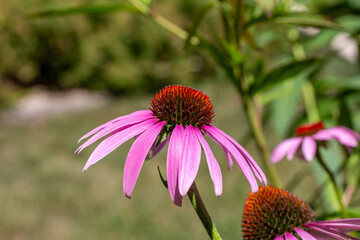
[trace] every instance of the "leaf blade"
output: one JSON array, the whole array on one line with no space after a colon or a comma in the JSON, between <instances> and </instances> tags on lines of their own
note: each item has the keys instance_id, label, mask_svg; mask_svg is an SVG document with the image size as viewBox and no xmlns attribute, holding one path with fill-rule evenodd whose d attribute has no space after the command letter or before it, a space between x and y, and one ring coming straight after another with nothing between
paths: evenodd
<instances>
[{"instance_id":1,"label":"leaf blade","mask_svg":"<svg viewBox=\"0 0 360 240\"><path fill-rule=\"evenodd\" d=\"M261 91L265 90L275 85L295 76L302 72L313 65L319 62L319 60L314 58L310 58L305 60L293 62L289 63L290 64L283 65L269 72L258 79L250 86L249 92L252 96L253 95L258 92Z\"/></svg>"},{"instance_id":2,"label":"leaf blade","mask_svg":"<svg viewBox=\"0 0 360 240\"><path fill-rule=\"evenodd\" d=\"M72 15L81 14L102 14L112 12L122 11L126 11L136 13L141 13L138 9L131 5L123 3L118 3L114 4L94 5L85 5L73 7L58 9L50 9L33 13L28 15L30 18L51 17L56 17Z\"/></svg>"}]
</instances>

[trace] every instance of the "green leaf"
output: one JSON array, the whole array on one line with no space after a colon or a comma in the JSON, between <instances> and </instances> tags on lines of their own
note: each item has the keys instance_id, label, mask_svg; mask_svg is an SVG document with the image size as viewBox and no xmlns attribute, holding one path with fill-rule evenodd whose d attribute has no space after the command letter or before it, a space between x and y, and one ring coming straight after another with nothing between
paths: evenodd
<instances>
[{"instance_id":1,"label":"green leaf","mask_svg":"<svg viewBox=\"0 0 360 240\"><path fill-rule=\"evenodd\" d=\"M195 17L195 19L187 37L184 46L184 50L186 50L190 45L192 37L197 34L196 33L198 28L202 22L204 18L209 11L214 5L214 3L212 2L207 2L209 3L205 3L199 10Z\"/></svg>"},{"instance_id":2,"label":"green leaf","mask_svg":"<svg viewBox=\"0 0 360 240\"><path fill-rule=\"evenodd\" d=\"M333 20L329 19L317 14L297 12L293 13L280 13L274 14L272 17L268 17L264 14L256 18L252 19L246 24L246 28L247 28L255 24L264 23L290 24L298 25L303 26L309 26L323 28L328 28L340 30L346 30L346 28L342 25Z\"/></svg>"},{"instance_id":3,"label":"green leaf","mask_svg":"<svg viewBox=\"0 0 360 240\"><path fill-rule=\"evenodd\" d=\"M232 45L225 41L222 41L222 45L226 51L228 55L230 58L230 64L235 67L240 65L240 64L244 62L245 58L243 54L237 49Z\"/></svg>"},{"instance_id":4,"label":"green leaf","mask_svg":"<svg viewBox=\"0 0 360 240\"><path fill-rule=\"evenodd\" d=\"M250 86L249 93L252 95L260 91L261 91L265 90L290 78L292 78L306 70L316 64L319 60L318 59L310 58L312 59L308 59L300 61L292 62L288 64L279 67L262 76L261 78L257 79L255 79L255 82Z\"/></svg>"},{"instance_id":5,"label":"green leaf","mask_svg":"<svg viewBox=\"0 0 360 240\"><path fill-rule=\"evenodd\" d=\"M165 187L168 188L167 179L166 181L162 174L160 170L160 168L158 165L158 169L157 167L158 171L159 174L160 178L160 179Z\"/></svg>"},{"instance_id":6,"label":"green leaf","mask_svg":"<svg viewBox=\"0 0 360 240\"><path fill-rule=\"evenodd\" d=\"M274 20L275 23L282 24L292 24L296 25L307 26L323 28L330 28L340 30L346 30L346 28L340 24L334 21L331 21L327 19L318 17L319 16L301 17L296 17L288 16L290 17L282 16L284 17L279 17L275 19Z\"/></svg>"},{"instance_id":7,"label":"green leaf","mask_svg":"<svg viewBox=\"0 0 360 240\"><path fill-rule=\"evenodd\" d=\"M74 7L58 9L51 9L34 13L29 15L29 17L35 18L42 17L54 17L70 15L79 14L100 14L112 12L122 11L126 11L136 13L141 13L138 9L131 5L123 3L115 3L117 4L95 5L85 5Z\"/></svg>"},{"instance_id":8,"label":"green leaf","mask_svg":"<svg viewBox=\"0 0 360 240\"><path fill-rule=\"evenodd\" d=\"M215 45L209 41L203 38L199 37L200 41L200 45L212 55L213 59L220 65L235 86L238 86L238 82L234 74L233 69L230 62L229 61L229 57L224 50L220 49Z\"/></svg>"},{"instance_id":9,"label":"green leaf","mask_svg":"<svg viewBox=\"0 0 360 240\"><path fill-rule=\"evenodd\" d=\"M232 9L228 2L224 1L217 1L216 4L216 6L226 19L229 24L232 25L233 25L235 20L232 13Z\"/></svg>"},{"instance_id":10,"label":"green leaf","mask_svg":"<svg viewBox=\"0 0 360 240\"><path fill-rule=\"evenodd\" d=\"M276 131L283 137L286 133L287 129L289 129L297 112L297 108L301 97L301 86L304 80L305 75L298 75L293 81L289 81L276 87L283 90L286 95L281 96L280 93L281 98L274 99L271 105L271 121L272 125ZM283 110L286 109L286 111Z\"/></svg>"},{"instance_id":11,"label":"green leaf","mask_svg":"<svg viewBox=\"0 0 360 240\"><path fill-rule=\"evenodd\" d=\"M142 3L147 6L150 6L152 2L152 0L141 0Z\"/></svg>"}]
</instances>

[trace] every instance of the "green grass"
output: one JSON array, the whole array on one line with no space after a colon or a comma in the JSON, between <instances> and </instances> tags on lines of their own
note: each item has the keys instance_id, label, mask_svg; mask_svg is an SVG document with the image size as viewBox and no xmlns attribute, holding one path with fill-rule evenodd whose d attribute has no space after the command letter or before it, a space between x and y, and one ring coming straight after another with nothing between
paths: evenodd
<instances>
[{"instance_id":1,"label":"green grass","mask_svg":"<svg viewBox=\"0 0 360 240\"><path fill-rule=\"evenodd\" d=\"M140 109L146 109L151 96L133 97L116 99L107 106L97 110L63 116L56 119L18 125L11 124L3 125L0 134L1 167L0 172L0 239L58 240L83 239L91 240L104 239L207 239L206 233L186 197L184 199L183 208L176 207L171 201L169 194L160 181L157 171L158 165L165 176L166 150L162 152L152 160L145 163L130 201L124 197L122 190L122 180L123 168L127 153L131 145L131 141L125 144L83 174L81 170L95 145L85 150L78 156L74 157L73 153L77 146L77 140L88 131L102 123L116 117ZM215 197L213 187L204 156L196 180L205 202L224 239L239 239L241 235L241 214L246 195L250 188L239 168L235 164L232 171L228 171L225 157L221 149L209 140L222 170L224 189L222 197ZM246 134L248 128L243 114L239 112L240 106L239 98L227 84L220 83L213 85L201 85L197 87L204 91L212 98L217 115L215 125L232 135L235 139L239 139ZM301 170L305 165L296 161L289 163L284 161L278 166ZM252 143L244 145L255 158L259 157ZM286 181L291 177L284 172L281 177ZM278 140L270 142L275 145Z\"/></svg>"}]
</instances>

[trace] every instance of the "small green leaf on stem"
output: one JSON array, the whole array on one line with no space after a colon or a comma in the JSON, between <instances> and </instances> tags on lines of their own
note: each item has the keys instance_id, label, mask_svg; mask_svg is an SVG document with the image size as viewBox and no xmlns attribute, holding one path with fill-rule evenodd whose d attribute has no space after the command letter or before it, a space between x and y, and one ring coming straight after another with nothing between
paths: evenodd
<instances>
[{"instance_id":1,"label":"small green leaf on stem","mask_svg":"<svg viewBox=\"0 0 360 240\"><path fill-rule=\"evenodd\" d=\"M204 18L209 11L214 5L214 3L212 2L207 2L200 8L194 20L191 28L186 39L184 46L184 50L185 50L190 46L191 40L196 33Z\"/></svg>"},{"instance_id":2,"label":"small green leaf on stem","mask_svg":"<svg viewBox=\"0 0 360 240\"><path fill-rule=\"evenodd\" d=\"M157 167L159 175L162 182L167 189L168 187L168 186L167 182L162 175L161 171L160 170L159 165L158 168Z\"/></svg>"}]
</instances>

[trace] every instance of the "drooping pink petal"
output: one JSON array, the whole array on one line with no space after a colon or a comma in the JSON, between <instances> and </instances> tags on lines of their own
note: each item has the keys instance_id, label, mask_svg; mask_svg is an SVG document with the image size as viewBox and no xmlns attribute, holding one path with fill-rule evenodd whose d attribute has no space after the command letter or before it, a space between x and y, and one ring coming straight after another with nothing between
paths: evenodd
<instances>
[{"instance_id":1,"label":"drooping pink petal","mask_svg":"<svg viewBox=\"0 0 360 240\"><path fill-rule=\"evenodd\" d=\"M208 133L209 137L213 139L216 142L221 142L221 143L230 153L238 164L243 173L248 181L250 185L252 192L257 192L258 190L258 185L250 166L246 160L242 155L242 154L227 138L217 131L217 128L214 128L210 126L203 126L203 129Z\"/></svg>"},{"instance_id":2,"label":"drooping pink petal","mask_svg":"<svg viewBox=\"0 0 360 240\"><path fill-rule=\"evenodd\" d=\"M229 140L238 150L247 162L255 174L259 181L264 182L266 186L267 184L267 180L265 175L259 166L249 153L237 142L227 134L221 130L213 126L209 126L213 128Z\"/></svg>"},{"instance_id":3,"label":"drooping pink petal","mask_svg":"<svg viewBox=\"0 0 360 240\"><path fill-rule=\"evenodd\" d=\"M215 193L216 196L220 196L222 193L222 177L221 170L218 163L213 154L210 147L207 142L202 133L198 128L194 128L199 141L201 144L206 156L207 162L209 169L210 175L214 185Z\"/></svg>"},{"instance_id":4,"label":"drooping pink petal","mask_svg":"<svg viewBox=\"0 0 360 240\"><path fill-rule=\"evenodd\" d=\"M325 235L332 237L336 239L342 240L346 240L350 239L348 238L342 233L336 230L332 229L325 228L314 225L308 223L303 225L309 229L310 233L318 239L330 239L327 237L324 238L324 234ZM357 239L356 237L355 239Z\"/></svg>"},{"instance_id":5,"label":"drooping pink petal","mask_svg":"<svg viewBox=\"0 0 360 240\"><path fill-rule=\"evenodd\" d=\"M168 136L166 139L156 146L157 139L156 138L146 158L146 160L152 159L155 156L166 146L170 139Z\"/></svg>"},{"instance_id":6,"label":"drooping pink petal","mask_svg":"<svg viewBox=\"0 0 360 240\"><path fill-rule=\"evenodd\" d=\"M232 169L233 165L232 155L230 153L222 143L213 138L211 139L222 148L225 154L228 164L229 167L227 168L230 170Z\"/></svg>"},{"instance_id":7,"label":"drooping pink petal","mask_svg":"<svg viewBox=\"0 0 360 240\"><path fill-rule=\"evenodd\" d=\"M302 137L298 137L294 138L290 138L283 141L275 147L275 148L272 152L270 157L270 161L273 163L277 163L278 162L286 156L288 156L289 160L291 160L296 152L302 140Z\"/></svg>"},{"instance_id":8,"label":"drooping pink petal","mask_svg":"<svg viewBox=\"0 0 360 240\"><path fill-rule=\"evenodd\" d=\"M316 238L304 230L300 228L294 228L294 229L298 235L299 235L302 240L317 240Z\"/></svg>"},{"instance_id":9,"label":"drooping pink petal","mask_svg":"<svg viewBox=\"0 0 360 240\"><path fill-rule=\"evenodd\" d=\"M179 189L181 196L185 196L193 183L197 174L199 168L201 156L201 147L194 128L194 127L190 125L186 127L184 135L183 150L181 161L179 165L179 174L178 178L179 184Z\"/></svg>"},{"instance_id":10,"label":"drooping pink petal","mask_svg":"<svg viewBox=\"0 0 360 240\"><path fill-rule=\"evenodd\" d=\"M151 110L140 110L130 114L119 117L111 120L103 124L92 130L79 139L78 143L79 143L84 139L94 134L112 124L120 120L126 119L130 117L150 116L154 115L153 114Z\"/></svg>"},{"instance_id":11,"label":"drooping pink petal","mask_svg":"<svg viewBox=\"0 0 360 240\"><path fill-rule=\"evenodd\" d=\"M334 129L336 131L343 131L350 135L351 135L357 139L360 140L360 134L354 131L353 130L343 126L337 126L330 129Z\"/></svg>"},{"instance_id":12,"label":"drooping pink petal","mask_svg":"<svg viewBox=\"0 0 360 240\"><path fill-rule=\"evenodd\" d=\"M222 146L224 152L228 163L228 169L231 170L233 166L233 162L232 157L229 151L228 152L226 148Z\"/></svg>"},{"instance_id":13,"label":"drooping pink petal","mask_svg":"<svg viewBox=\"0 0 360 240\"><path fill-rule=\"evenodd\" d=\"M317 145L316 142L313 138L309 136L305 136L302 143L302 150L305 160L310 161L314 158L317 149Z\"/></svg>"},{"instance_id":14,"label":"drooping pink petal","mask_svg":"<svg viewBox=\"0 0 360 240\"><path fill-rule=\"evenodd\" d=\"M129 151L125 164L124 168L123 183L123 190L126 197L130 198L138 177L146 156L151 148L153 142L158 136L162 128L167 122L163 121L151 126L145 131L137 137Z\"/></svg>"},{"instance_id":15,"label":"drooping pink petal","mask_svg":"<svg viewBox=\"0 0 360 240\"><path fill-rule=\"evenodd\" d=\"M115 123L110 124L105 127L101 130L100 130L92 136L75 151L75 153L79 153L85 148L101 138L115 131L120 131L124 130L129 127L130 127L135 124L142 122L146 120L154 118L153 116L149 115L143 115L145 114L138 116L137 115L133 116L129 116L120 120Z\"/></svg>"},{"instance_id":16,"label":"drooping pink petal","mask_svg":"<svg viewBox=\"0 0 360 240\"><path fill-rule=\"evenodd\" d=\"M157 119L152 119L148 120L132 126L124 130L110 135L98 145L91 155L86 163L85 168L84 166L83 171L85 171L92 165L99 161L126 141L144 131L158 121Z\"/></svg>"},{"instance_id":17,"label":"drooping pink petal","mask_svg":"<svg viewBox=\"0 0 360 240\"><path fill-rule=\"evenodd\" d=\"M313 135L314 139L319 140L327 140L334 139L341 143L342 144L349 147L356 147L358 144L358 140L355 134L349 132L350 129L344 129L344 127L335 127L333 128L321 130Z\"/></svg>"},{"instance_id":18,"label":"drooping pink petal","mask_svg":"<svg viewBox=\"0 0 360 240\"><path fill-rule=\"evenodd\" d=\"M329 236L329 235L315 230L309 229L310 234L314 237L315 237L316 240L337 240L338 238L331 236Z\"/></svg>"},{"instance_id":19,"label":"drooping pink petal","mask_svg":"<svg viewBox=\"0 0 360 240\"><path fill-rule=\"evenodd\" d=\"M286 233L284 234L285 240L298 240L297 237L296 238L293 234L289 233Z\"/></svg>"},{"instance_id":20,"label":"drooping pink petal","mask_svg":"<svg viewBox=\"0 0 360 240\"><path fill-rule=\"evenodd\" d=\"M274 238L276 239L273 240L284 240L284 238L280 235Z\"/></svg>"},{"instance_id":21,"label":"drooping pink petal","mask_svg":"<svg viewBox=\"0 0 360 240\"><path fill-rule=\"evenodd\" d=\"M287 155L287 159L290 161L292 160L294 156L297 152L302 141L302 139L300 136L298 139L297 137L293 144L289 146Z\"/></svg>"},{"instance_id":22,"label":"drooping pink petal","mask_svg":"<svg viewBox=\"0 0 360 240\"><path fill-rule=\"evenodd\" d=\"M349 232L353 231L360 230L360 220L359 218L355 218L353 219L343 219L335 220L321 221L311 222L311 225L315 225L324 227L336 229L343 232Z\"/></svg>"},{"instance_id":23,"label":"drooping pink petal","mask_svg":"<svg viewBox=\"0 0 360 240\"><path fill-rule=\"evenodd\" d=\"M167 180L169 193L174 203L178 206L182 206L182 197L179 191L178 181L179 163L180 163L183 151L184 133L185 131L182 125L176 125L171 135L169 145L166 165L167 163Z\"/></svg>"}]
</instances>

